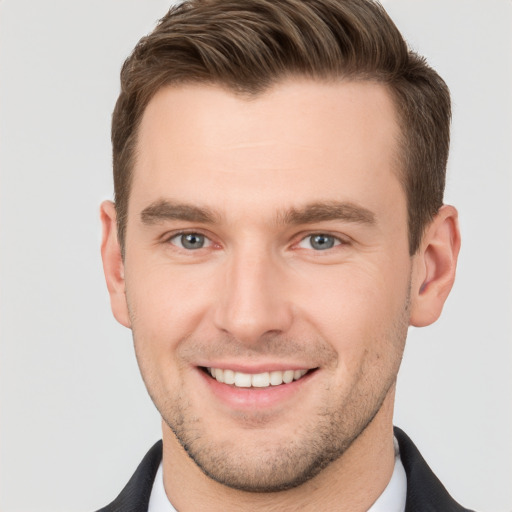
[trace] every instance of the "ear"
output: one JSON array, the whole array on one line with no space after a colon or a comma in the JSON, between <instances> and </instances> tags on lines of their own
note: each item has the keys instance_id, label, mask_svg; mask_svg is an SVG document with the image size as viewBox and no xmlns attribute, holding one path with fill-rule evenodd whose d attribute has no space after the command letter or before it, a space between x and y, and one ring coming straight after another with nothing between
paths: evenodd
<instances>
[{"instance_id":1,"label":"ear","mask_svg":"<svg viewBox=\"0 0 512 512\"><path fill-rule=\"evenodd\" d=\"M421 246L413 257L413 267L411 297L411 311L410 324L417 327L430 325L438 319L441 313L442 309L454 282L457 260L460 247L460 234L458 224L458 212L453 206L444 205L426 229L422 239Z\"/></svg>"},{"instance_id":2,"label":"ear","mask_svg":"<svg viewBox=\"0 0 512 512\"><path fill-rule=\"evenodd\" d=\"M116 212L114 203L110 201L105 201L101 204L100 211L100 217L102 225L102 237L101 252L105 277L110 298L112 311L117 321L126 327L131 327L125 293L124 266L121 253L121 248L117 236Z\"/></svg>"}]
</instances>

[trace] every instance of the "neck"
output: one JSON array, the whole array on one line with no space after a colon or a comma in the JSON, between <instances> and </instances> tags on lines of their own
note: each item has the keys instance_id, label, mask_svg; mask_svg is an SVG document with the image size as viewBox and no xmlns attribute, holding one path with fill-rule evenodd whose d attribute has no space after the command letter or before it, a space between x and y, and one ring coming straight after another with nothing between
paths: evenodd
<instances>
[{"instance_id":1,"label":"neck","mask_svg":"<svg viewBox=\"0 0 512 512\"><path fill-rule=\"evenodd\" d=\"M367 511L383 492L391 478L394 466L394 455L392 421L394 396L394 386L389 392L380 410L372 421L346 451L343 455L329 465L315 477L298 487L284 491L268 493L253 493L232 489L213 480L204 474L186 453L170 429L163 423L163 459L164 485L171 502L176 509L184 512L203 509L208 502L208 510L213 512L230 510L261 511L297 511L335 510L343 512Z\"/></svg>"}]
</instances>

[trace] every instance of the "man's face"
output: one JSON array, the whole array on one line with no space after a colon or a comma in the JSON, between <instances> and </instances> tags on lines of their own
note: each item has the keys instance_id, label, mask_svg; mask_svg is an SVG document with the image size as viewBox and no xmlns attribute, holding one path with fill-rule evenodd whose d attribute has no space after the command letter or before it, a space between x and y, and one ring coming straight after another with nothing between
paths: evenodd
<instances>
[{"instance_id":1,"label":"man's face","mask_svg":"<svg viewBox=\"0 0 512 512\"><path fill-rule=\"evenodd\" d=\"M137 356L145 383L166 424L205 473L228 486L255 491L268 491L296 486L339 458L372 421L389 420L393 392L408 327L411 263L408 251L406 199L397 177L397 125L394 108L383 85L349 82L326 83L296 80L279 84L257 98L240 98L218 87L194 85L163 89L151 100L142 120L129 205L124 270L127 303Z\"/></svg>"}]
</instances>

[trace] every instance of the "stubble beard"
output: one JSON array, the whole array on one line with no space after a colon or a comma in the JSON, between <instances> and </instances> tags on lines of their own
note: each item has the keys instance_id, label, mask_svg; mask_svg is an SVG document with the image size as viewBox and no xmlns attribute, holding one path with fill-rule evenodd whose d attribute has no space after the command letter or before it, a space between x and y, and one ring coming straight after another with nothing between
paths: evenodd
<instances>
[{"instance_id":1,"label":"stubble beard","mask_svg":"<svg viewBox=\"0 0 512 512\"><path fill-rule=\"evenodd\" d=\"M392 373L380 387L369 392L357 388L334 404L326 398L321 405L306 418L297 418L300 434L277 440L269 431L269 444L265 445L251 439L251 428L241 428L239 437L235 440L231 438L222 441L212 440L209 434L208 419L195 414L187 398L179 392L161 403L156 396L151 396L163 419L185 451L205 475L217 482L231 488L256 493L278 492L296 487L313 478L334 461L340 458L357 438L363 433L378 413L396 381L396 373ZM250 421L253 425L259 421L252 415ZM265 417L260 417L260 424L265 424ZM257 440L261 440L260 432Z\"/></svg>"},{"instance_id":2,"label":"stubble beard","mask_svg":"<svg viewBox=\"0 0 512 512\"><path fill-rule=\"evenodd\" d=\"M393 379L382 391L379 396L371 398L364 406L365 412L361 414L361 402L358 409L354 411L352 403L339 410L325 406L313 415L314 419L307 422L302 418L301 434L298 440L283 439L278 447L273 438L269 447L259 444L255 453L256 443L250 441L251 432L241 428L241 432L247 432L247 439L242 433L236 441L231 440L220 443L209 442L207 434L208 428L201 418L191 416L187 405L177 405L173 414L164 413L162 417L188 455L205 475L217 482L231 488L252 493L269 493L283 491L297 487L312 479L333 462L340 458L352 444L367 428L379 411L395 380Z\"/></svg>"},{"instance_id":3,"label":"stubble beard","mask_svg":"<svg viewBox=\"0 0 512 512\"><path fill-rule=\"evenodd\" d=\"M231 488L254 493L268 493L281 491L297 487L310 480L343 455L352 444L367 428L381 409L386 398L394 387L401 361L408 327L409 311L409 295L402 314L392 327L391 331L380 346L389 349L392 354L378 354L377 360L386 356L389 361L384 369L376 372L374 368L376 359L368 359L360 369L355 385L344 395L335 400L327 392L321 403L308 417L297 418L300 435L286 436L276 440L270 431L267 438L270 442L266 445L252 439L252 426L256 432L266 422L265 413L259 418L252 415L245 428L240 428L240 436L236 439L213 440L209 434L208 419L195 413L189 399L179 390L165 393L152 382L151 372L145 370L142 358L135 347L141 372L149 393L164 421L188 455L205 475L217 482ZM331 354L332 364L337 365L337 355L331 347L324 342L310 345ZM278 341L274 346L285 347L287 341Z\"/></svg>"}]
</instances>

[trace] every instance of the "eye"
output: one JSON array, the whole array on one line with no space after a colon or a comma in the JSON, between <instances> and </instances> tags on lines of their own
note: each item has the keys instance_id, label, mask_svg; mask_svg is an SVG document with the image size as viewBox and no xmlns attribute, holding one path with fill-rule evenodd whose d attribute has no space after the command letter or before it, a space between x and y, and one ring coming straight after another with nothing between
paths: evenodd
<instances>
[{"instance_id":1,"label":"eye","mask_svg":"<svg viewBox=\"0 0 512 512\"><path fill-rule=\"evenodd\" d=\"M204 248L210 246L211 242L208 238L203 235L199 233L182 233L177 235L176 235L169 239L169 243L170 242L178 247L188 250L196 250Z\"/></svg>"},{"instance_id":2,"label":"eye","mask_svg":"<svg viewBox=\"0 0 512 512\"><path fill-rule=\"evenodd\" d=\"M299 242L298 247L309 249L313 249L317 251L327 250L342 243L339 239L333 236L325 234L320 233L307 236Z\"/></svg>"}]
</instances>

